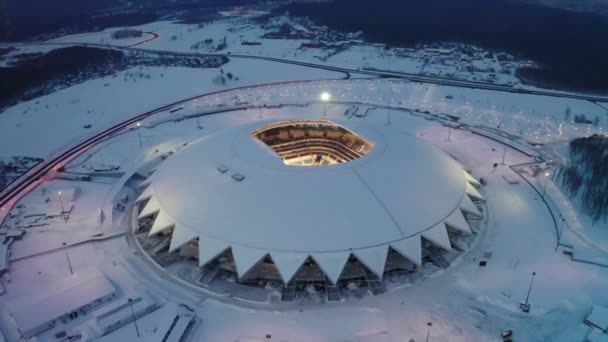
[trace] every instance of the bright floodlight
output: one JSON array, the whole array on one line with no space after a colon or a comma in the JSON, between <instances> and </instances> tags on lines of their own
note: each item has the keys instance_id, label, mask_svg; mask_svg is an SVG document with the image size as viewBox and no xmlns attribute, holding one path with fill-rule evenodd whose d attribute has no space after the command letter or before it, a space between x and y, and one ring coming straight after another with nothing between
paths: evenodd
<instances>
[{"instance_id":1,"label":"bright floodlight","mask_svg":"<svg viewBox=\"0 0 608 342\"><path fill-rule=\"evenodd\" d=\"M61 195L62 194L60 190L58 193L58 195Z\"/></svg>"},{"instance_id":2,"label":"bright floodlight","mask_svg":"<svg viewBox=\"0 0 608 342\"><path fill-rule=\"evenodd\" d=\"M548 172L546 172L545 175L547 177L551 174Z\"/></svg>"},{"instance_id":3,"label":"bright floodlight","mask_svg":"<svg viewBox=\"0 0 608 342\"><path fill-rule=\"evenodd\" d=\"M331 96L328 92L323 92L321 95L321 101L326 102L328 102L330 100Z\"/></svg>"},{"instance_id":4,"label":"bright floodlight","mask_svg":"<svg viewBox=\"0 0 608 342\"><path fill-rule=\"evenodd\" d=\"M138 121L136 124L137 127L140 127L141 125L140 121L139 123Z\"/></svg>"}]
</instances>

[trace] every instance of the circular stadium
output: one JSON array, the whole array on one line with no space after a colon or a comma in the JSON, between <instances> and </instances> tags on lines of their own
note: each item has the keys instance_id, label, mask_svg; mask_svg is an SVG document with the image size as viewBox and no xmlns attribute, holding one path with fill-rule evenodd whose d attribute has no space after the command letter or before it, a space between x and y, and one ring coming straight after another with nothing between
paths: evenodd
<instances>
[{"instance_id":1,"label":"circular stadium","mask_svg":"<svg viewBox=\"0 0 608 342\"><path fill-rule=\"evenodd\" d=\"M296 292L314 284L323 287L345 287L352 282L369 287L372 293L383 293L382 281L386 274L393 272L415 273L425 262L441 260L441 255L461 245L459 241L470 237L482 218L482 195L478 192L479 182L467 173L458 162L434 146L406 133L347 121L315 119L283 121L252 121L207 135L169 156L158 165L142 186L133 215L134 229L149 254L161 255L160 260L185 257L196 261L210 278L224 277L242 284L265 286L270 283ZM212 281L204 276L198 282L201 286Z\"/></svg>"},{"instance_id":2,"label":"circular stadium","mask_svg":"<svg viewBox=\"0 0 608 342\"><path fill-rule=\"evenodd\" d=\"M126 341L357 342L608 341L608 151L608 89L591 78L564 76L589 74L575 68L563 71L550 55L560 56L558 41L547 35L546 56L521 52L506 36L521 37L519 25L500 25L502 34L481 44L463 31L440 20L434 37L399 30L405 41L378 26L372 13L418 16L419 5L400 12L393 2L360 4L345 0L250 2L237 7L221 2L155 0L143 7L135 1L88 9L82 19L99 18L94 26L54 20L57 25L0 25L0 72L10 85L0 99L0 342L17 341ZM599 28L601 12L584 13L587 8L545 8L526 3L526 19L548 13L582 32ZM473 12L509 24L508 13L518 13L516 4L505 4L504 11ZM446 1L448 13L469 10ZM8 7L10 20L20 14ZM573 9L580 20L569 20Z\"/></svg>"}]
</instances>

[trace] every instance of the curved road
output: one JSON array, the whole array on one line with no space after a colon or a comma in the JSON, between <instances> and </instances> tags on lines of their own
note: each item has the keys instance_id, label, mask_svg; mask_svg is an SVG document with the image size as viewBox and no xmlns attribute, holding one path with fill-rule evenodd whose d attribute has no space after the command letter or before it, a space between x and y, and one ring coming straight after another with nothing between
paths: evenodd
<instances>
[{"instance_id":1,"label":"curved road","mask_svg":"<svg viewBox=\"0 0 608 342\"><path fill-rule=\"evenodd\" d=\"M403 79L410 81L435 84L515 93L567 98L597 102L608 101L608 97L601 97L590 95L549 91L520 89L506 86L456 80L438 77L413 74L366 70L359 70L285 59L250 55L234 54L208 54L179 52L137 48L130 46L124 47L92 43L46 42L38 45L82 46L151 53L155 54L188 57L224 57L261 60L296 65L344 73L349 77L351 73L387 78ZM33 168L8 187L0 192L0 226L7 212L7 207L11 207L23 194L32 189L50 172L59 170L62 166L80 153L93 146L98 142L113 134L126 129L131 125L147 117L198 97L253 87L268 85L285 84L293 82L310 82L319 80L311 80L307 81L286 81L234 88L195 96L169 104L151 111L140 114L121 123L101 131L75 146L52 157ZM216 112L223 112L227 109L221 109Z\"/></svg>"},{"instance_id":2,"label":"curved road","mask_svg":"<svg viewBox=\"0 0 608 342\"><path fill-rule=\"evenodd\" d=\"M608 102L608 96L600 96L575 93L541 90L525 89L496 84L492 84L460 80L435 76L431 76L408 73L395 72L376 70L366 70L352 69L308 62L271 57L228 53L224 54L213 54L182 52L118 46L92 43L47 42L49 43L39 43L39 45L53 45L76 46L116 49L126 51L145 52L155 54L188 57L222 57L261 60L321 69L344 73L348 75L352 73L378 77L401 79L415 82L428 83L442 85L507 92L521 94L525 94L585 100L593 102Z\"/></svg>"},{"instance_id":3,"label":"curved road","mask_svg":"<svg viewBox=\"0 0 608 342\"><path fill-rule=\"evenodd\" d=\"M9 210L21 197L34 188L50 174L58 171L67 163L81 153L91 148L97 143L112 135L127 129L132 129L134 124L152 115L168 110L174 106L188 102L196 98L244 89L264 86L288 84L296 82L301 83L315 82L320 80L304 80L302 81L283 81L238 87L218 91L194 96L174 102L144 113L139 114L111 127L105 129L84 140L80 143L45 160L37 165L12 183L6 188L0 191L0 227ZM233 110L234 108L221 108L208 112L208 114L220 113Z\"/></svg>"}]
</instances>

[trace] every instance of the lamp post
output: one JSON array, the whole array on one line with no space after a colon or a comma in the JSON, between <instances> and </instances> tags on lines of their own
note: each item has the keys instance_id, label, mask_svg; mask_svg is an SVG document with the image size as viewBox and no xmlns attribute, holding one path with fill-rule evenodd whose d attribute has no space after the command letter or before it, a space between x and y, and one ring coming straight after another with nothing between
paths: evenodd
<instances>
[{"instance_id":1,"label":"lamp post","mask_svg":"<svg viewBox=\"0 0 608 342\"><path fill-rule=\"evenodd\" d=\"M387 120L386 125L389 126L391 125L390 117L392 108L393 108L395 96L395 92L396 92L395 88L391 86L390 91L390 98L389 107L387 113Z\"/></svg>"},{"instance_id":2,"label":"lamp post","mask_svg":"<svg viewBox=\"0 0 608 342\"><path fill-rule=\"evenodd\" d=\"M261 119L263 117L262 112L262 101L260 96L257 97L257 98L259 105L259 114L258 118Z\"/></svg>"},{"instance_id":3,"label":"lamp post","mask_svg":"<svg viewBox=\"0 0 608 342\"><path fill-rule=\"evenodd\" d=\"M501 165L505 165L506 150L507 146L506 143L503 142L503 152Z\"/></svg>"},{"instance_id":4,"label":"lamp post","mask_svg":"<svg viewBox=\"0 0 608 342\"><path fill-rule=\"evenodd\" d=\"M558 232L556 245L555 247L555 251L556 253L560 244L561 238L563 232L564 226L566 223L566 221L564 217L560 214L560 218L562 223L560 228Z\"/></svg>"},{"instance_id":5,"label":"lamp post","mask_svg":"<svg viewBox=\"0 0 608 342\"><path fill-rule=\"evenodd\" d=\"M427 322L427 331L426 342L430 341L429 340L431 327L432 327L432 322Z\"/></svg>"},{"instance_id":6,"label":"lamp post","mask_svg":"<svg viewBox=\"0 0 608 342\"><path fill-rule=\"evenodd\" d=\"M550 174L549 172L545 172L545 180L543 188L543 189L542 197L544 200L546 191L547 184Z\"/></svg>"},{"instance_id":7,"label":"lamp post","mask_svg":"<svg viewBox=\"0 0 608 342\"><path fill-rule=\"evenodd\" d=\"M320 97L320 98L324 105L324 116L327 116L326 111L327 102L329 102L331 98L331 95L327 92L323 92Z\"/></svg>"},{"instance_id":8,"label":"lamp post","mask_svg":"<svg viewBox=\"0 0 608 342\"><path fill-rule=\"evenodd\" d=\"M128 298L128 303L129 303L132 315L132 317L135 327L138 339L140 336L139 331L135 315L134 316L133 304L133 300L132 298Z\"/></svg>"},{"instance_id":9,"label":"lamp post","mask_svg":"<svg viewBox=\"0 0 608 342\"><path fill-rule=\"evenodd\" d=\"M141 125L141 123L139 122L136 123L138 134L139 140L139 144L141 148L142 146L142 138L140 129Z\"/></svg>"},{"instance_id":10,"label":"lamp post","mask_svg":"<svg viewBox=\"0 0 608 342\"><path fill-rule=\"evenodd\" d=\"M58 191L58 198L60 203L61 211L61 215L63 216L64 220L64 222L67 222L67 217L66 219L64 207L62 199L62 192L60 191Z\"/></svg>"},{"instance_id":11,"label":"lamp post","mask_svg":"<svg viewBox=\"0 0 608 342\"><path fill-rule=\"evenodd\" d=\"M533 283L536 273L534 272L532 272L532 276L531 280L527 294L526 299L524 303L520 303L520 307L523 312L528 313L530 310L529 298L531 291Z\"/></svg>"},{"instance_id":12,"label":"lamp post","mask_svg":"<svg viewBox=\"0 0 608 342\"><path fill-rule=\"evenodd\" d=\"M68 247L64 248L65 253L69 268L71 274L73 275L73 271L70 259L68 254L68 250L67 248Z\"/></svg>"}]
</instances>

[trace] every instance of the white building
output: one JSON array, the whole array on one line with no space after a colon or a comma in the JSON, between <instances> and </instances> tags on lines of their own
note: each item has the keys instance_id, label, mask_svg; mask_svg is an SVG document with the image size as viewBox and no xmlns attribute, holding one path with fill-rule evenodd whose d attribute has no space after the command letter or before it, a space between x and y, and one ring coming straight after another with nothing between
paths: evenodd
<instances>
[{"instance_id":1,"label":"white building","mask_svg":"<svg viewBox=\"0 0 608 342\"><path fill-rule=\"evenodd\" d=\"M483 196L474 188L480 184L462 169L461 165L439 149L413 136L385 127L381 129L351 121L293 120L285 122L251 122L204 137L168 158L147 181L149 185L136 201L142 206L137 215L139 219L154 218L148 235L171 234L170 252L185 249L182 254L198 257L199 266L204 266L219 258L230 261L239 279L272 277L273 269L285 285L294 279L316 279L320 270L324 278L335 285L357 261L380 279L388 268L399 267L415 269L422 264L423 258L437 249L450 251L452 234L472 234L466 217L482 217L474 201L483 201Z\"/></svg>"}]
</instances>

